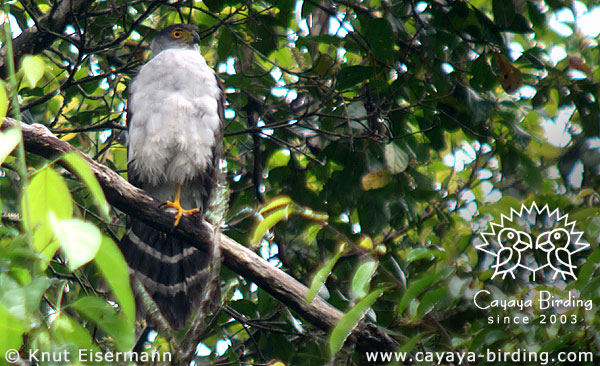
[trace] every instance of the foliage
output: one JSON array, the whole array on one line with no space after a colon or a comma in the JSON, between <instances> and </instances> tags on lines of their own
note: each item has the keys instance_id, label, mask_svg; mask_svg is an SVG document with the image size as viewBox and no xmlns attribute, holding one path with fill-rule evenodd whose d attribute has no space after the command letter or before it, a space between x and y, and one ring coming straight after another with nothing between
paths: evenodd
<instances>
[{"instance_id":1,"label":"foliage","mask_svg":"<svg viewBox=\"0 0 600 366\"><path fill-rule=\"evenodd\" d=\"M512 299L526 299L532 290L551 289L565 298L565 283L493 280L487 257L474 249L480 232L522 203L550 204L577 222L591 248L577 280L567 287L598 304L600 291L597 271L600 224L598 167L600 162L599 47L595 38L572 21L555 20L592 15L593 2L556 0L430 1L215 1L92 1L59 29L38 54L24 57L0 89L0 113L5 114L10 101L17 101L24 122L41 124L91 157L126 176L125 117L128 84L149 53L149 41L159 28L180 21L200 26L204 58L219 72L227 91L226 147L231 197L226 234L254 248L275 265L294 276L347 314L329 335L314 328L256 286L225 268L222 272L226 308L202 343L211 351L198 355L197 363L264 363L277 360L290 365L322 365L332 357L339 363L358 364L364 355L354 351L350 332L362 318L387 329L405 351L470 351L484 354L486 350L587 351L599 353L596 311L570 310L579 320L574 324L522 327L517 324L488 324L488 316L521 314L517 309L480 310L473 304L473 292L485 288ZM0 183L3 223L0 229L0 354L10 348L128 350L133 344L135 308L124 261L114 243L124 232L125 215L108 206L89 168L74 156L58 157L78 172L79 181L54 162L27 155L25 172L18 151L5 158L21 139L17 130L0 133L0 157L4 161ZM7 2L14 36L28 29L67 0ZM536 322L552 311L534 310ZM160 336L147 347L165 347ZM10 44L5 33L2 44L5 54Z\"/></svg>"}]
</instances>

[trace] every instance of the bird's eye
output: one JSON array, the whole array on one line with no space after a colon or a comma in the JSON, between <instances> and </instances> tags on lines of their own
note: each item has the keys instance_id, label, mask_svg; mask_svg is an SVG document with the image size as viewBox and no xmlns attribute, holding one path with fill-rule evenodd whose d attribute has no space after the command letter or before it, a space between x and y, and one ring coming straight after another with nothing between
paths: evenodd
<instances>
[{"instance_id":1,"label":"bird's eye","mask_svg":"<svg viewBox=\"0 0 600 366\"><path fill-rule=\"evenodd\" d=\"M507 235L509 239L513 239L515 236L515 234L511 232L510 231Z\"/></svg>"},{"instance_id":2,"label":"bird's eye","mask_svg":"<svg viewBox=\"0 0 600 366\"><path fill-rule=\"evenodd\" d=\"M554 233L554 239L556 239L556 240L561 238L561 234L557 232L558 233Z\"/></svg>"},{"instance_id":3,"label":"bird's eye","mask_svg":"<svg viewBox=\"0 0 600 366\"><path fill-rule=\"evenodd\" d=\"M179 39L183 37L183 32L180 30L176 30L172 32L172 37L175 39Z\"/></svg>"}]
</instances>

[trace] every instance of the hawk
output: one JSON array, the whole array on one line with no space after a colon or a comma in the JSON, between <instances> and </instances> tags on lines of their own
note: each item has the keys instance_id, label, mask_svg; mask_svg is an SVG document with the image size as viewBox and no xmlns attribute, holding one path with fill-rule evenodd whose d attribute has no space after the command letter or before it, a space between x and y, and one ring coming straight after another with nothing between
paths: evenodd
<instances>
[{"instance_id":1,"label":"hawk","mask_svg":"<svg viewBox=\"0 0 600 366\"><path fill-rule=\"evenodd\" d=\"M174 24L157 33L151 44L152 57L141 69L130 85L127 111L128 129L128 179L133 184L177 211L175 227L183 214L204 213L219 175L219 162L223 154L222 144L224 111L224 93L222 85L214 70L208 66L200 52L198 28L188 24ZM132 218L127 222L127 230L121 242L121 248L135 278L139 280L156 304L160 312L172 328L179 330L204 299L213 303L212 307L220 302L218 279L211 286L211 271L215 271L215 250L201 250L169 233L162 232L139 220Z\"/></svg>"}]
</instances>

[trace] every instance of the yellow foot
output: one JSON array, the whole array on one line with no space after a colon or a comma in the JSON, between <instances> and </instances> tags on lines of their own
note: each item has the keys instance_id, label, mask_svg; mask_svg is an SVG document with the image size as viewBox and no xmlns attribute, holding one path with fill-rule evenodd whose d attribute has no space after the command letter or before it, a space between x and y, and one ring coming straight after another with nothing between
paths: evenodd
<instances>
[{"instance_id":1,"label":"yellow foot","mask_svg":"<svg viewBox=\"0 0 600 366\"><path fill-rule=\"evenodd\" d=\"M187 215L195 213L201 211L197 208L196 208L188 210L182 208L180 202L181 189L181 185L179 185L177 193L174 202L170 201L168 201L162 206L165 207L171 207L176 209L177 211L177 215L176 213L174 227L178 226L178 225L183 214L187 214Z\"/></svg>"}]
</instances>

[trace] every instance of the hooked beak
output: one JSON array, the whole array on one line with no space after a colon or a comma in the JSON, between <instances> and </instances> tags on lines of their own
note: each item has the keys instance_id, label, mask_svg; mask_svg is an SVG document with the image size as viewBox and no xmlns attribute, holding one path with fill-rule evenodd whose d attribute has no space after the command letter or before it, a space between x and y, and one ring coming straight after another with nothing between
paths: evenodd
<instances>
[{"instance_id":1,"label":"hooked beak","mask_svg":"<svg viewBox=\"0 0 600 366\"><path fill-rule=\"evenodd\" d=\"M548 252L555 248L554 247L554 246L550 239L550 233L546 232L540 234L537 239L536 242L536 250L540 249L543 251Z\"/></svg>"},{"instance_id":2,"label":"hooked beak","mask_svg":"<svg viewBox=\"0 0 600 366\"><path fill-rule=\"evenodd\" d=\"M519 237L517 243L515 243L514 248L518 251L522 251L528 249L532 249L533 246L531 240L530 236L526 234L519 234Z\"/></svg>"}]
</instances>

